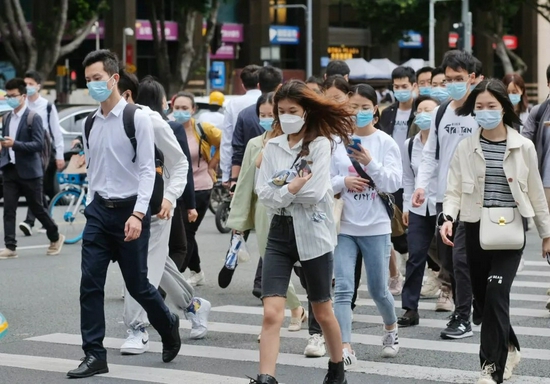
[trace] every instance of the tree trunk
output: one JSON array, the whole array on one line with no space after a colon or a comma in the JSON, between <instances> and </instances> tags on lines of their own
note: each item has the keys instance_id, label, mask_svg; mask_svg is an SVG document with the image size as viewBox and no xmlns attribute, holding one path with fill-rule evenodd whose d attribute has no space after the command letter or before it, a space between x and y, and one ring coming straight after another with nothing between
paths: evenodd
<instances>
[{"instance_id":1,"label":"tree trunk","mask_svg":"<svg viewBox=\"0 0 550 384\"><path fill-rule=\"evenodd\" d=\"M14 65L18 75L21 76L29 69L35 69L37 57L36 47L36 43L27 25L19 0L2 0L2 10L0 13L0 35L7 54Z\"/></svg>"},{"instance_id":2,"label":"tree trunk","mask_svg":"<svg viewBox=\"0 0 550 384\"><path fill-rule=\"evenodd\" d=\"M515 73L514 68L507 51L505 44L502 39L502 36L495 35L496 50L495 51L496 54L502 62L505 74Z\"/></svg>"},{"instance_id":3,"label":"tree trunk","mask_svg":"<svg viewBox=\"0 0 550 384\"><path fill-rule=\"evenodd\" d=\"M149 4L150 8L150 20L153 36L154 45L157 59L157 68L160 82L164 87L167 94L171 94L172 72L170 66L170 59L168 53L168 48L165 31L165 0L150 0ZM160 37L158 33L157 26L160 26Z\"/></svg>"}]
</instances>

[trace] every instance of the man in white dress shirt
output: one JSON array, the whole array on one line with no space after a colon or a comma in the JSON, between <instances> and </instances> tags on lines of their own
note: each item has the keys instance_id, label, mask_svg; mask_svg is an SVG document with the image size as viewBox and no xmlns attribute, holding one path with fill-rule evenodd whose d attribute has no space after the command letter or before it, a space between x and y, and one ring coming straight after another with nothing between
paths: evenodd
<instances>
[{"instance_id":1,"label":"man in white dress shirt","mask_svg":"<svg viewBox=\"0 0 550 384\"><path fill-rule=\"evenodd\" d=\"M43 128L48 131L51 140L52 148L50 161L45 170L43 181L43 186L44 196L43 201L44 207L48 207L48 202L46 196L51 200L59 191L59 185L57 179L57 171L63 169L65 165L64 156L64 143L56 107L39 93L41 87L42 79L41 75L36 71L29 71L24 75L24 80L26 84L28 105L29 109L35 112L41 117L43 124ZM32 235L32 229L35 223L35 218L29 208L25 221L19 224L20 230L27 236Z\"/></svg>"},{"instance_id":2,"label":"man in white dress shirt","mask_svg":"<svg viewBox=\"0 0 550 384\"><path fill-rule=\"evenodd\" d=\"M130 294L146 311L150 322L161 336L163 348L162 358L165 363L176 357L181 347L178 315L171 313L157 289L149 283L147 276L147 259L151 220L149 205L154 187L155 170L154 134L151 119L147 113L139 109L134 111L135 149L126 133L123 121L124 110L129 105L121 96L117 88L119 77L119 64L116 55L107 50L98 50L87 55L83 63L90 96L100 103L100 108L87 118L93 119L87 138L83 128L83 136L88 174L90 200L85 212L87 220L82 241L81 283L80 292L81 316L81 331L85 356L79 367L67 373L70 378L81 378L109 372L103 342L105 331L104 302L104 288L108 266L112 260L118 262L127 288Z\"/></svg>"}]
</instances>

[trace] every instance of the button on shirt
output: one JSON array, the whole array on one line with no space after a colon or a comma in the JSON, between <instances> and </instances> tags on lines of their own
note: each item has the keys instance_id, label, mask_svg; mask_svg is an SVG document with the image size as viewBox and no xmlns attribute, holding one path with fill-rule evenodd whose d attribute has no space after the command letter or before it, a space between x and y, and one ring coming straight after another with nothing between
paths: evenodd
<instances>
[{"instance_id":1,"label":"button on shirt","mask_svg":"<svg viewBox=\"0 0 550 384\"><path fill-rule=\"evenodd\" d=\"M9 128L9 135L5 135L11 137L15 141L21 121L23 115L27 109L26 105L21 108L21 110L16 113L14 112L11 114ZM10 163L15 164L16 162L15 153L12 146L9 149Z\"/></svg>"},{"instance_id":2,"label":"button on shirt","mask_svg":"<svg viewBox=\"0 0 550 384\"><path fill-rule=\"evenodd\" d=\"M96 112L92 128L89 135L89 144L87 143L84 130L86 118L83 123L83 136L88 172L90 199L93 199L96 192L104 199L121 199L133 196L138 196L134 211L143 213L147 212L154 185L155 172L154 149L154 134L152 122L147 112L137 109L134 118L137 146L135 153L132 145L124 130L123 121L123 110L128 103L122 98L107 116L102 115L100 107ZM131 162L136 153L135 163Z\"/></svg>"},{"instance_id":3,"label":"button on shirt","mask_svg":"<svg viewBox=\"0 0 550 384\"><path fill-rule=\"evenodd\" d=\"M52 105L49 120L47 110L48 100L41 96L34 102L28 99L28 106L30 110L34 111L42 118L43 128L49 132L55 145L56 155L55 154L56 160L64 160L64 142L59 120L58 112L54 104Z\"/></svg>"}]
</instances>

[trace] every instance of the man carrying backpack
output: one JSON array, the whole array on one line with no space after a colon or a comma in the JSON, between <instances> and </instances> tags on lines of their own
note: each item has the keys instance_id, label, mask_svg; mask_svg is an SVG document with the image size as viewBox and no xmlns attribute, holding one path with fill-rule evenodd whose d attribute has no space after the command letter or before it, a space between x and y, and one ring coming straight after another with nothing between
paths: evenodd
<instances>
[{"instance_id":1,"label":"man carrying backpack","mask_svg":"<svg viewBox=\"0 0 550 384\"><path fill-rule=\"evenodd\" d=\"M59 233L56 225L43 205L42 195L43 171L41 153L43 146L44 134L41 117L26 106L27 92L24 79L16 78L6 82L6 100L13 111L3 116L2 131L0 141L0 168L3 174L4 213L3 218L5 237L5 249L0 252L0 259L12 259L18 257L16 250L17 243L15 233L15 225L16 213L19 197L24 195L31 211L46 229L50 245L47 251L47 255L56 255L60 253L65 237Z\"/></svg>"},{"instance_id":2,"label":"man carrying backpack","mask_svg":"<svg viewBox=\"0 0 550 384\"><path fill-rule=\"evenodd\" d=\"M28 103L28 108L38 114L42 119L45 137L43 155L47 157L46 162L44 165L45 170L43 180L43 201L44 207L48 207L48 200L46 196L51 200L59 191L59 185L57 179L57 171L63 169L65 165L64 156L64 143L56 107L39 93L41 85L42 79L41 75L36 71L28 71L25 75L24 80L26 84ZM25 221L19 224L19 229L27 236L31 236L33 227L36 219L29 208Z\"/></svg>"}]
</instances>

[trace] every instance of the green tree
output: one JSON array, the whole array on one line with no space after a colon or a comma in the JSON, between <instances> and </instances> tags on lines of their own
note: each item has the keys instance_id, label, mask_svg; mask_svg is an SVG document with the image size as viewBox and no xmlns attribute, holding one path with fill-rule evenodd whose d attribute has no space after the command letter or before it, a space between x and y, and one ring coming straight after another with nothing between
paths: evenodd
<instances>
[{"instance_id":1,"label":"green tree","mask_svg":"<svg viewBox=\"0 0 550 384\"><path fill-rule=\"evenodd\" d=\"M32 27L30 27L22 8L20 0L0 0L0 35L7 54L19 76L29 69L34 69L40 72L43 76L47 77L59 59L76 49L83 41L90 32L98 18L98 14L107 6L104 0L32 0ZM65 36L71 36L70 41L62 41Z\"/></svg>"}]
</instances>

